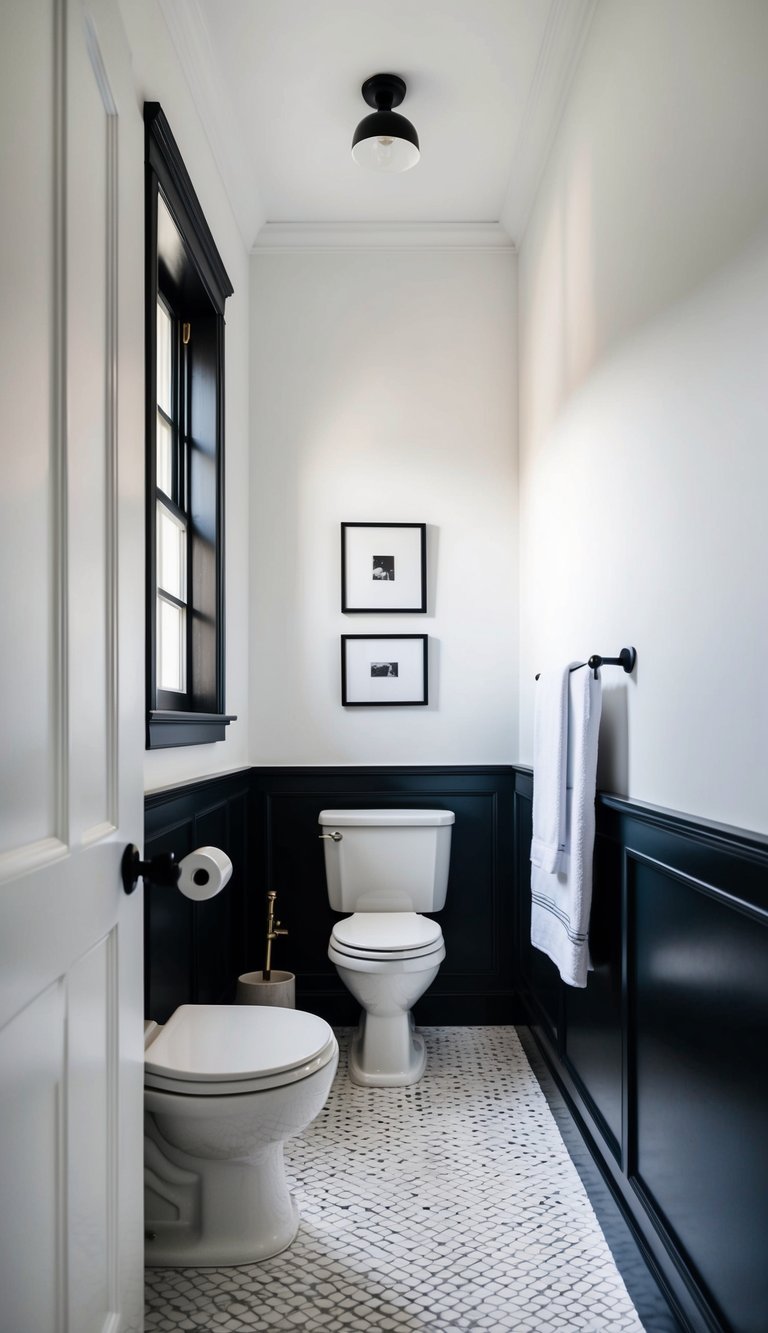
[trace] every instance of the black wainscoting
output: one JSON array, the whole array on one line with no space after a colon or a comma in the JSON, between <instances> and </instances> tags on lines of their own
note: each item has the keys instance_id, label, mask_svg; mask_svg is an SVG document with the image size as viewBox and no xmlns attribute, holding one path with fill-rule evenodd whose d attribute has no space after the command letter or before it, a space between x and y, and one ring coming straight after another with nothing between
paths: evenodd
<instances>
[{"instance_id":1,"label":"black wainscoting","mask_svg":"<svg viewBox=\"0 0 768 1333\"><path fill-rule=\"evenodd\" d=\"M176 890L145 885L145 1015L163 1023L181 1003L231 1002L238 974L246 969L246 941L250 927L248 916L250 905L249 770L229 775L207 779L145 796L145 856L149 858L161 852L174 852L178 860L197 847L210 845L222 848L233 861L233 877L223 892L206 902L193 903Z\"/></svg>"},{"instance_id":2,"label":"black wainscoting","mask_svg":"<svg viewBox=\"0 0 768 1333\"><path fill-rule=\"evenodd\" d=\"M763 1333L768 1326L768 1264L764 1262L768 1207L768 839L604 795L598 797L591 945L594 967L585 990L564 987L549 959L529 945L532 776L528 770L501 767L261 768L190 784L146 798L146 855L172 850L179 856L207 842L228 850L236 869L230 887L208 904L193 905L172 890L146 890L147 1015L162 1021L183 1001L229 1001L238 973L262 966L266 892L273 887L290 937L278 940L274 964L297 972L298 1004L337 1023L353 1022L358 1009L325 955L334 917L328 905L317 813L324 807L432 806L456 811L447 904L440 917L448 955L431 989L417 1007L416 1020L426 1024L502 1023L528 1020L589 1145L682 1324L695 1333Z\"/></svg>"},{"instance_id":3,"label":"black wainscoting","mask_svg":"<svg viewBox=\"0 0 768 1333\"><path fill-rule=\"evenodd\" d=\"M259 768L252 770L252 817L258 870L253 879L253 891L260 899L270 887L277 891L280 918L291 932L287 940L278 940L275 965L296 971L298 1004L338 1024L356 1022L358 1007L326 956L333 923L339 918L328 905L323 850L316 818L323 808L420 807L454 810L450 874L446 906L438 915L448 953L434 984L415 1008L416 1021L427 1024L515 1023L522 1015L514 987L515 928L513 841L513 769L504 767L313 768ZM262 966L261 908L251 918L259 924L249 939L253 967Z\"/></svg>"},{"instance_id":4,"label":"black wainscoting","mask_svg":"<svg viewBox=\"0 0 768 1333\"><path fill-rule=\"evenodd\" d=\"M417 1021L428 1024L508 1023L523 1018L512 980L516 953L513 845L513 771L509 768L256 768L146 796L145 855L173 851L179 859L198 845L213 844L228 852L234 864L233 881L222 894L204 904L193 904L176 892L149 887L146 892L146 1015L163 1022L180 1003L231 1000L238 973L263 967L267 890L278 891L278 916L290 932L274 945L273 966L296 972L298 1005L339 1025L355 1022L359 1009L327 957L328 940L337 916L328 905L323 850L316 818L322 808L422 806L455 811L447 904L439 916L448 952L437 979L416 1008Z\"/></svg>"},{"instance_id":5,"label":"black wainscoting","mask_svg":"<svg viewBox=\"0 0 768 1333\"><path fill-rule=\"evenodd\" d=\"M527 943L530 827L532 786L530 772L517 771L515 813L517 840L519 981L535 1035L569 1100L593 1153L628 1216L653 1269L688 1328L733 1333L763 1333L768 1326L768 1269L764 1257L768 1214L768 839L607 796L599 796L591 943L595 968L584 991L563 986L550 962Z\"/></svg>"}]
</instances>

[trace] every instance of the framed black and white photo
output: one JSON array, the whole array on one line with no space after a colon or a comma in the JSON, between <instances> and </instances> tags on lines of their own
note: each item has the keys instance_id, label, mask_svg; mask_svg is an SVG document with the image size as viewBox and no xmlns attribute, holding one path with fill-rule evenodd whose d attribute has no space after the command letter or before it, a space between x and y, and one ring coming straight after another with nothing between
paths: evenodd
<instances>
[{"instance_id":1,"label":"framed black and white photo","mask_svg":"<svg viewBox=\"0 0 768 1333\"><path fill-rule=\"evenodd\" d=\"M341 523L341 608L343 613L426 613L426 523Z\"/></svg>"},{"instance_id":2,"label":"framed black and white photo","mask_svg":"<svg viewBox=\"0 0 768 1333\"><path fill-rule=\"evenodd\" d=\"M405 635L341 635L341 680L342 706L388 706L426 705L428 701L428 635L409 634Z\"/></svg>"}]
</instances>

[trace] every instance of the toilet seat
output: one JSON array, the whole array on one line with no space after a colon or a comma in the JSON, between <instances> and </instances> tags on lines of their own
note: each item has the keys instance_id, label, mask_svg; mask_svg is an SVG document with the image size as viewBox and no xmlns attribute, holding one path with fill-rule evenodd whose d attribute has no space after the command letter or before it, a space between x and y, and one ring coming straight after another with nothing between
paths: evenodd
<instances>
[{"instance_id":1,"label":"toilet seat","mask_svg":"<svg viewBox=\"0 0 768 1333\"><path fill-rule=\"evenodd\" d=\"M382 962L393 966L398 962L417 961L435 957L437 953L445 957L445 947L442 941L428 949L389 949L387 953L374 949L341 949L332 936L328 946L328 957L350 958L362 962Z\"/></svg>"},{"instance_id":2,"label":"toilet seat","mask_svg":"<svg viewBox=\"0 0 768 1333\"><path fill-rule=\"evenodd\" d=\"M353 958L390 961L424 957L438 952L443 946L442 930L437 922L413 912L388 912L384 913L356 913L335 924L331 934L330 947L337 952Z\"/></svg>"},{"instance_id":3,"label":"toilet seat","mask_svg":"<svg viewBox=\"0 0 768 1333\"><path fill-rule=\"evenodd\" d=\"M317 1016L298 1010L269 1007L226 1005L182 1005L151 1040L145 1055L145 1087L192 1097L222 1096L263 1091L297 1082L320 1070L334 1057L337 1042L329 1025Z\"/></svg>"},{"instance_id":4,"label":"toilet seat","mask_svg":"<svg viewBox=\"0 0 768 1333\"><path fill-rule=\"evenodd\" d=\"M445 947L441 928L437 922L413 912L392 912L388 913L356 913L336 923L330 936L328 957L338 967L374 974L423 972L441 963L445 956Z\"/></svg>"},{"instance_id":5,"label":"toilet seat","mask_svg":"<svg viewBox=\"0 0 768 1333\"><path fill-rule=\"evenodd\" d=\"M388 954L384 957L376 959L369 954L355 954L338 949L331 939L328 950L328 958L339 968L372 974L387 974L391 975L424 972L439 966L446 956L445 944L441 941L437 948L425 953L413 955L401 954Z\"/></svg>"}]
</instances>

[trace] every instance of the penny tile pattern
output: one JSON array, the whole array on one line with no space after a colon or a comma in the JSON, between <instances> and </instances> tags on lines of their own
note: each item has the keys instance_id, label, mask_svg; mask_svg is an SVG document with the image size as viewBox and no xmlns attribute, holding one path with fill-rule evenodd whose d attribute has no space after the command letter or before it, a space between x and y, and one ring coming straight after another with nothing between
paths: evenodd
<instances>
[{"instance_id":1,"label":"penny tile pattern","mask_svg":"<svg viewBox=\"0 0 768 1333\"><path fill-rule=\"evenodd\" d=\"M642 1327L580 1180L513 1027L424 1028L429 1056L424 1080L409 1089L356 1088L346 1077L347 1030L339 1033L342 1060L327 1106L306 1133L286 1144L286 1162L301 1216L299 1234L289 1250L260 1264L224 1269L148 1269L146 1333L288 1333L295 1329L307 1333L425 1333L642 1333Z\"/></svg>"}]
</instances>

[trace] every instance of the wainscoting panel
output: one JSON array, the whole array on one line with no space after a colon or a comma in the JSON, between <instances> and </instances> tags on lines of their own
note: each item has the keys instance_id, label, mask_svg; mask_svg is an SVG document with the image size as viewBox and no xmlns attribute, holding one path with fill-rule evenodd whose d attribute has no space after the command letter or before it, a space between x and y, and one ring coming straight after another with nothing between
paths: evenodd
<instances>
[{"instance_id":1,"label":"wainscoting panel","mask_svg":"<svg viewBox=\"0 0 768 1333\"><path fill-rule=\"evenodd\" d=\"M535 1036L566 1096L596 1159L630 1221L651 1266L684 1325L697 1333L763 1333L768 1305L768 1269L762 1256L768 1225L768 1067L768 839L609 796L598 796L594 894L590 938L594 966L585 991L563 986L546 958L528 945L530 870L527 859L532 792L531 774L518 769L515 794L521 990Z\"/></svg>"},{"instance_id":2,"label":"wainscoting panel","mask_svg":"<svg viewBox=\"0 0 768 1333\"><path fill-rule=\"evenodd\" d=\"M710 887L632 856L629 860L633 1078L637 1091L632 1150L635 1183L654 1220L680 1249L710 1301L740 1333L759 1333L766 1328L768 1305L768 1265L750 1274L750 1256L757 1237L768 1238L768 1086L765 1049L768 990L768 916L748 915Z\"/></svg>"},{"instance_id":3,"label":"wainscoting panel","mask_svg":"<svg viewBox=\"0 0 768 1333\"><path fill-rule=\"evenodd\" d=\"M354 1022L359 1009L326 956L332 926L339 917L328 906L323 849L317 818L323 808L425 807L454 810L450 876L446 906L438 915L448 952L437 979L415 1010L417 1021L428 1024L462 1025L513 1022L519 1015L514 987L515 923L513 844L513 770L504 768L264 768L252 770L253 822L262 857L253 890L260 896L272 887L277 891L280 916L291 934L277 942L276 965L296 972L298 1003L335 1023ZM249 940L253 966L261 966L261 933L257 926Z\"/></svg>"},{"instance_id":4,"label":"wainscoting panel","mask_svg":"<svg viewBox=\"0 0 768 1333\"><path fill-rule=\"evenodd\" d=\"M620 1161L622 1134L622 1012L621 849L606 837L598 836L595 843L593 905L591 917L590 946L593 968L586 989L562 988L564 1013L564 1055L573 1077L580 1086L610 1151Z\"/></svg>"},{"instance_id":5,"label":"wainscoting panel","mask_svg":"<svg viewBox=\"0 0 768 1333\"><path fill-rule=\"evenodd\" d=\"M178 860L197 847L210 845L222 848L233 861L233 876L223 892L205 902L193 903L175 889L145 886L145 1015L163 1023L181 1003L211 1003L232 1001L237 977L245 968L250 879L248 820L249 772L245 770L235 774L192 783L166 791L151 793L145 797L145 858L149 858L161 852L173 852Z\"/></svg>"}]
</instances>

